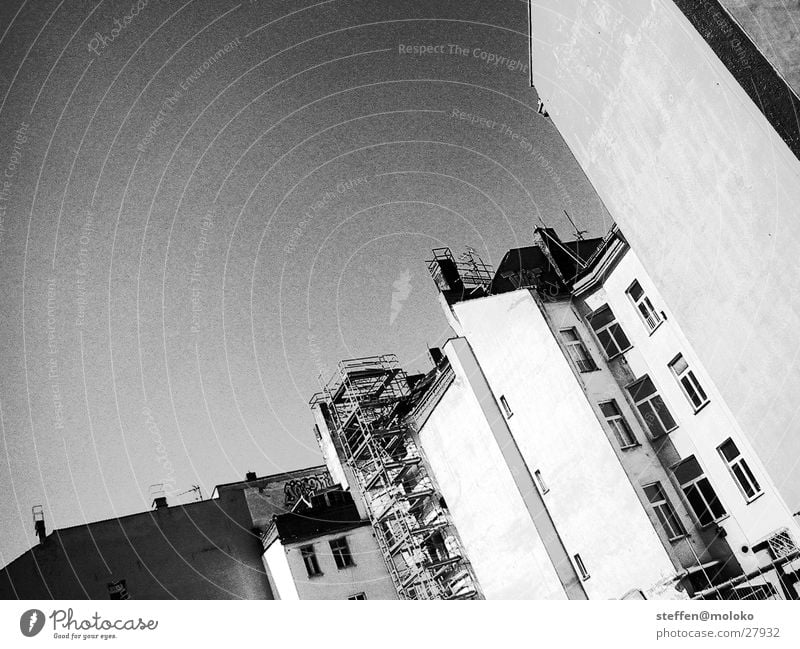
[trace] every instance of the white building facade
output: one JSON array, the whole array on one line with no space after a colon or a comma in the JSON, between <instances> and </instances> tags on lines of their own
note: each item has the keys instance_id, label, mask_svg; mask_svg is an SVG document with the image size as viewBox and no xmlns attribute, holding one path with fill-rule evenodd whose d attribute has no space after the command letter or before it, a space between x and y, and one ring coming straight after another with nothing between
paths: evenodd
<instances>
[{"instance_id":1,"label":"white building facade","mask_svg":"<svg viewBox=\"0 0 800 649\"><path fill-rule=\"evenodd\" d=\"M607 239L562 244L552 231L537 231L537 246L509 252L490 283L470 287L448 261L433 269L445 310L457 337L444 345L452 378L436 404L418 414L418 436L486 597L700 597L797 597L796 553L797 523L678 324L621 234L615 230Z\"/></svg>"}]
</instances>

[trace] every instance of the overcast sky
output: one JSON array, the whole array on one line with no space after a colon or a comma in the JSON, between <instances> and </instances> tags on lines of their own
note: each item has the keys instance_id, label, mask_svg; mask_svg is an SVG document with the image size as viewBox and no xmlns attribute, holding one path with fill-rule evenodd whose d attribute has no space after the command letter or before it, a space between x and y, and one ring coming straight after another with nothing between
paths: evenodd
<instances>
[{"instance_id":1,"label":"overcast sky","mask_svg":"<svg viewBox=\"0 0 800 649\"><path fill-rule=\"evenodd\" d=\"M0 350L0 406L3 461L0 468L0 563L5 564L34 543L31 505L43 504L49 530L149 508L151 484L160 483L179 493L198 483L207 498L216 484L320 463L307 402L339 359L395 352L409 370L427 370L426 349L450 337L425 266L431 247L473 245L487 262L497 263L507 249L529 244L533 227L545 223L570 236L563 209L594 236L609 228L609 218L550 122L538 115L528 67L527 3L520 1L233 1L223 0L83 2L9 0L0 4ZM422 54L407 48L430 45Z\"/></svg>"}]
</instances>

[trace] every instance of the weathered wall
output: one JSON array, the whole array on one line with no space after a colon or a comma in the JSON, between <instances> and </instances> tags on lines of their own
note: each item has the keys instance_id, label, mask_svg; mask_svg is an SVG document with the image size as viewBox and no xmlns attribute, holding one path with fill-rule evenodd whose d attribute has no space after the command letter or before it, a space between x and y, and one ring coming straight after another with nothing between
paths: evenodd
<instances>
[{"instance_id":1,"label":"weathered wall","mask_svg":"<svg viewBox=\"0 0 800 649\"><path fill-rule=\"evenodd\" d=\"M311 542L292 543L281 547L285 554L299 598L305 600L344 600L357 593L364 592L369 600L397 599L397 594L370 526L364 525L347 531L318 537ZM342 536L346 537L355 565L338 570L328 542ZM299 548L313 543L322 575L309 578Z\"/></svg>"},{"instance_id":2,"label":"weathered wall","mask_svg":"<svg viewBox=\"0 0 800 649\"><path fill-rule=\"evenodd\" d=\"M657 285L690 342L793 512L800 509L800 437L796 422L800 406L792 396L800 392L800 298L795 286L800 275L800 218L800 164L754 104L671 0L538 0L533 5L533 80L554 122Z\"/></svg>"},{"instance_id":3,"label":"weathered wall","mask_svg":"<svg viewBox=\"0 0 800 649\"><path fill-rule=\"evenodd\" d=\"M48 536L45 544L32 548L0 572L0 599L109 599L108 582L124 578L131 599L272 599L261 557L261 542L252 532L248 509L240 490L222 494L220 498L59 530Z\"/></svg>"},{"instance_id":4,"label":"weathered wall","mask_svg":"<svg viewBox=\"0 0 800 649\"><path fill-rule=\"evenodd\" d=\"M763 53L793 88L796 93L800 94L800 0L721 0L721 4L737 21Z\"/></svg>"},{"instance_id":5,"label":"weathered wall","mask_svg":"<svg viewBox=\"0 0 800 649\"><path fill-rule=\"evenodd\" d=\"M490 429L476 396L463 373L458 359L449 343L445 348L457 375L419 432L420 441L440 491L446 502L458 533L486 599L564 599L566 595ZM492 394L483 394L482 399L493 399Z\"/></svg>"}]
</instances>

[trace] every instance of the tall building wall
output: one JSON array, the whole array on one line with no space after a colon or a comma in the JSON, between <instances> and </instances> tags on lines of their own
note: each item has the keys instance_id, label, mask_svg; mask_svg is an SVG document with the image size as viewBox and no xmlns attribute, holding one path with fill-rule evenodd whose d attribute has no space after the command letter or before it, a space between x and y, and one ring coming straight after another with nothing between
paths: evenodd
<instances>
[{"instance_id":1,"label":"tall building wall","mask_svg":"<svg viewBox=\"0 0 800 649\"><path fill-rule=\"evenodd\" d=\"M800 218L800 162L762 112L672 0L542 0L532 4L533 81L553 121L615 219L619 223L707 371L792 511L800 510L800 433L797 428L798 406L792 396L800 391L800 303L795 283L800 275Z\"/></svg>"},{"instance_id":2,"label":"tall building wall","mask_svg":"<svg viewBox=\"0 0 800 649\"><path fill-rule=\"evenodd\" d=\"M484 595L488 599L564 599L566 595L484 414L482 404L493 401L491 393L476 394L459 361L458 351L449 342L445 349L455 372L455 378L419 430L420 443L461 538Z\"/></svg>"},{"instance_id":3,"label":"tall building wall","mask_svg":"<svg viewBox=\"0 0 800 649\"><path fill-rule=\"evenodd\" d=\"M568 555L580 554L589 574L583 585L589 598L619 598L632 590L645 590L674 576L675 568L633 489L580 385L571 370L531 292L522 290L454 304L453 309L496 398L505 397L512 414L506 418L508 425L530 472L539 471L549 490L543 498Z\"/></svg>"}]
</instances>

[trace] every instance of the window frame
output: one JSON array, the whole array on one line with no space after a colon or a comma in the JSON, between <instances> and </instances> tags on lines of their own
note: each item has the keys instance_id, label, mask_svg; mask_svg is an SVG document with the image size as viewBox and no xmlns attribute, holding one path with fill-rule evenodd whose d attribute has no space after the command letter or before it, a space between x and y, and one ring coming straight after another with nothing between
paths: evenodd
<instances>
[{"instance_id":1,"label":"window frame","mask_svg":"<svg viewBox=\"0 0 800 649\"><path fill-rule=\"evenodd\" d=\"M650 506L653 511L669 541L672 542L679 540L687 536L687 532L677 512L668 497L661 483L657 481L642 485L643 490ZM654 501L646 491L653 488L657 489L659 494L660 500ZM674 522L674 525L668 522L671 520Z\"/></svg>"},{"instance_id":2,"label":"window frame","mask_svg":"<svg viewBox=\"0 0 800 649\"><path fill-rule=\"evenodd\" d=\"M510 419L514 414L509 405L507 399L504 395L500 395L499 400L501 408L503 411L506 419Z\"/></svg>"},{"instance_id":3,"label":"window frame","mask_svg":"<svg viewBox=\"0 0 800 649\"><path fill-rule=\"evenodd\" d=\"M329 546L333 555L336 566L338 570L343 570L355 566L355 565L346 535L329 540Z\"/></svg>"},{"instance_id":4,"label":"window frame","mask_svg":"<svg viewBox=\"0 0 800 649\"><path fill-rule=\"evenodd\" d=\"M689 402L695 413L703 409L710 401L710 399L700 383L685 357L682 353L678 353L668 364L668 368L678 383L684 395ZM696 404L685 383L684 379L691 384L692 389L697 393L698 398L702 396L699 404ZM675 364L682 360L686 368L679 374L675 368Z\"/></svg>"},{"instance_id":5,"label":"window frame","mask_svg":"<svg viewBox=\"0 0 800 649\"><path fill-rule=\"evenodd\" d=\"M308 577L312 578L314 577L321 576L323 573L319 565L314 544L307 544L299 548Z\"/></svg>"},{"instance_id":6,"label":"window frame","mask_svg":"<svg viewBox=\"0 0 800 649\"><path fill-rule=\"evenodd\" d=\"M367 596L366 595L364 591L357 593L347 597L347 600L360 601L367 600Z\"/></svg>"},{"instance_id":7,"label":"window frame","mask_svg":"<svg viewBox=\"0 0 800 649\"><path fill-rule=\"evenodd\" d=\"M629 449L640 445L638 440L632 428L628 423L615 399L608 399L597 403L602 415L606 423L612 431L619 445L619 449ZM623 437L620 433L618 427L611 421L619 421L625 430L630 441L626 443L623 441ZM616 415L607 415L603 410L603 406L611 404L616 411Z\"/></svg>"},{"instance_id":8,"label":"window frame","mask_svg":"<svg viewBox=\"0 0 800 649\"><path fill-rule=\"evenodd\" d=\"M648 374L644 374L625 386L625 388L634 406L635 411L644 422L644 426L652 439L658 439L672 432L678 428L679 424L664 400L652 379ZM647 402L655 415L660 425L661 432L657 434L654 433L646 415L642 411L640 406ZM649 381L653 388L653 392L649 395L643 398L637 399L634 395L634 388L645 382ZM668 427L659 414L659 409L652 403L656 398L659 399L664 410L673 422L672 426Z\"/></svg>"},{"instance_id":9,"label":"window frame","mask_svg":"<svg viewBox=\"0 0 800 649\"><path fill-rule=\"evenodd\" d=\"M571 363L578 369L579 373L586 373L596 371L599 369L578 331L576 327L568 327L559 330L559 335L562 344L567 352L567 355ZM570 334L574 336L574 340L567 340L564 334ZM573 356L573 349L577 350L577 354ZM582 356L582 359L575 356Z\"/></svg>"},{"instance_id":10,"label":"window frame","mask_svg":"<svg viewBox=\"0 0 800 649\"><path fill-rule=\"evenodd\" d=\"M733 480L737 485L745 500L748 504L763 495L764 491L751 469L744 456L732 438L730 437L717 447L718 453L725 464ZM730 442L737 454L734 458L729 460L723 451L723 447ZM748 495L746 488L741 482L741 478L736 472L737 467L744 478L748 480L754 491L753 495Z\"/></svg>"},{"instance_id":11,"label":"window frame","mask_svg":"<svg viewBox=\"0 0 800 649\"><path fill-rule=\"evenodd\" d=\"M661 313L656 310L644 289L638 279L634 279L626 290L626 293L633 304L636 311L643 323L647 329L650 335L665 321ZM641 306L643 303L646 308L655 319L655 322L651 325L647 317L644 313ZM641 291L641 295L639 299L635 298L631 291L634 287L636 284Z\"/></svg>"},{"instance_id":12,"label":"window frame","mask_svg":"<svg viewBox=\"0 0 800 649\"><path fill-rule=\"evenodd\" d=\"M612 360L632 349L633 345L629 338L620 324L614 312L608 304L605 304L586 316L587 323L596 338L601 349L607 360ZM596 329L591 320L606 310L610 313L612 320ZM614 344L617 351L610 354L600 335L605 332ZM611 330L615 325L627 343L627 346L622 346L616 336Z\"/></svg>"},{"instance_id":13,"label":"window frame","mask_svg":"<svg viewBox=\"0 0 800 649\"><path fill-rule=\"evenodd\" d=\"M701 527L708 527L712 525L717 524L729 516L728 512L706 474L702 466L694 455L690 455L672 467L672 473L675 478L681 492L690 510ZM676 470L683 464L687 464L693 460L700 472L699 475L689 480L685 483L681 483L680 480L676 474ZM693 500L687 492L689 488L693 488L699 497L711 519L707 522L703 522L703 517L695 508ZM705 490L698 485L704 481L719 506L721 513L717 515L714 512Z\"/></svg>"},{"instance_id":14,"label":"window frame","mask_svg":"<svg viewBox=\"0 0 800 649\"><path fill-rule=\"evenodd\" d=\"M542 495L548 493L550 489L546 484L542 476L540 469L534 469L534 477L536 481Z\"/></svg>"},{"instance_id":15,"label":"window frame","mask_svg":"<svg viewBox=\"0 0 800 649\"><path fill-rule=\"evenodd\" d=\"M587 581L591 576L587 569L583 560L580 554L578 553L573 555L573 560L576 567L579 576L582 581Z\"/></svg>"}]
</instances>

